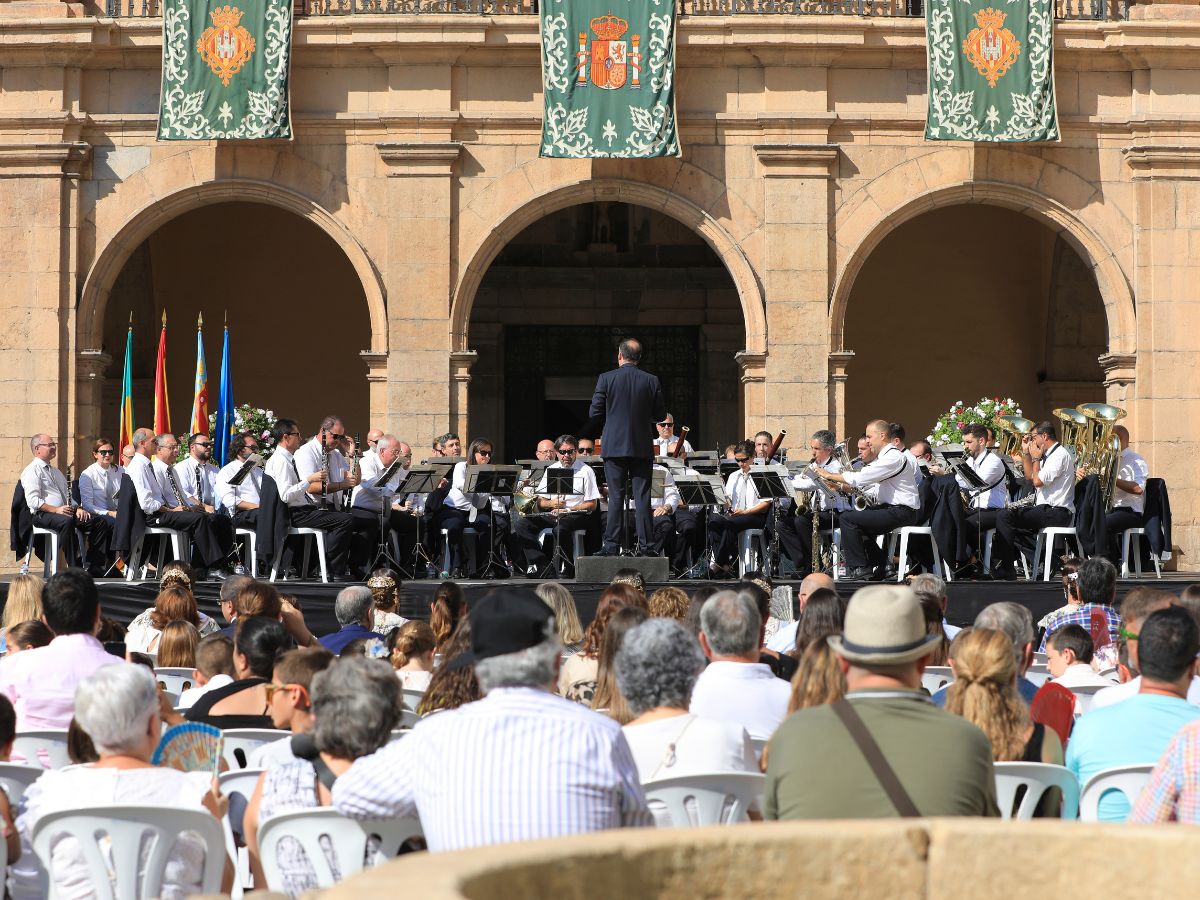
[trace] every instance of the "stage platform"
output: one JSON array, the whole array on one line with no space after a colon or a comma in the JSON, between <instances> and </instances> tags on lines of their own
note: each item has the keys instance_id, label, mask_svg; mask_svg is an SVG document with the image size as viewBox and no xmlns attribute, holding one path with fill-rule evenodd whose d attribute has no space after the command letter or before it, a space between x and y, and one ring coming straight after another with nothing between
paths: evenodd
<instances>
[{"instance_id":1,"label":"stage platform","mask_svg":"<svg viewBox=\"0 0 1200 900\"><path fill-rule=\"evenodd\" d=\"M946 618L953 625L969 625L982 607L1001 601L1016 601L1030 609L1035 621L1064 603L1060 581L1024 582L959 581L949 585L950 603ZM290 581L276 583L281 592L298 598L310 630L319 636L338 628L333 613L333 601L344 584ZM125 624L152 604L157 592L157 581L129 582L114 580L99 580L103 613ZM428 618L431 599L440 581L409 581L402 585L400 614L408 618ZM1190 584L1200 582L1200 573L1165 573L1163 578L1122 579L1118 584L1118 599L1133 587L1146 586L1178 593ZM574 597L582 623L586 626L594 616L600 596L607 584L562 581ZM459 581L470 602L480 598L495 587L509 584L534 587L541 582L528 579L494 581ZM201 611L220 618L217 600L219 585L213 581L198 584L195 591ZM669 582L689 593L704 585L728 586L731 582L681 580ZM867 582L840 581L838 591L847 598ZM0 582L0 598L7 596L8 578ZM797 587L800 581L782 580L775 583ZM650 592L664 584L655 583L647 586Z\"/></svg>"}]
</instances>

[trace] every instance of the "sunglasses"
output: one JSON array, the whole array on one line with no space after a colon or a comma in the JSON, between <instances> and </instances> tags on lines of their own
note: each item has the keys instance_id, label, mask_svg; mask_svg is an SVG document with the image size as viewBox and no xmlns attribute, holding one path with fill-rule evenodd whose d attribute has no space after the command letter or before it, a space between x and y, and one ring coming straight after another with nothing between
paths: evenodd
<instances>
[{"instance_id":1,"label":"sunglasses","mask_svg":"<svg viewBox=\"0 0 1200 900\"><path fill-rule=\"evenodd\" d=\"M114 455L115 451L111 449L107 450L101 450L97 451L97 455L102 455L109 456Z\"/></svg>"},{"instance_id":2,"label":"sunglasses","mask_svg":"<svg viewBox=\"0 0 1200 900\"><path fill-rule=\"evenodd\" d=\"M210 448L214 445L212 443L200 442L195 442L194 445L195 446L203 448Z\"/></svg>"},{"instance_id":3,"label":"sunglasses","mask_svg":"<svg viewBox=\"0 0 1200 900\"><path fill-rule=\"evenodd\" d=\"M740 457L742 458L735 457L735 462L742 464L750 462L750 458L746 457Z\"/></svg>"},{"instance_id":4,"label":"sunglasses","mask_svg":"<svg viewBox=\"0 0 1200 900\"><path fill-rule=\"evenodd\" d=\"M673 427L674 422L666 421L656 423L658 427Z\"/></svg>"},{"instance_id":5,"label":"sunglasses","mask_svg":"<svg viewBox=\"0 0 1200 900\"><path fill-rule=\"evenodd\" d=\"M557 451L561 455L575 455L578 451L575 449L562 449Z\"/></svg>"},{"instance_id":6,"label":"sunglasses","mask_svg":"<svg viewBox=\"0 0 1200 900\"><path fill-rule=\"evenodd\" d=\"M490 457L494 454L492 450L477 450L476 455Z\"/></svg>"},{"instance_id":7,"label":"sunglasses","mask_svg":"<svg viewBox=\"0 0 1200 900\"><path fill-rule=\"evenodd\" d=\"M1140 635L1127 631L1122 625L1119 629L1119 637L1127 641L1132 640L1138 640Z\"/></svg>"},{"instance_id":8,"label":"sunglasses","mask_svg":"<svg viewBox=\"0 0 1200 900\"><path fill-rule=\"evenodd\" d=\"M272 701L274 695L277 691L291 689L298 689L301 694L301 698L305 706L311 705L307 689L303 685L296 683L288 683L284 684L274 683L269 683L264 686L266 697L268 703Z\"/></svg>"}]
</instances>

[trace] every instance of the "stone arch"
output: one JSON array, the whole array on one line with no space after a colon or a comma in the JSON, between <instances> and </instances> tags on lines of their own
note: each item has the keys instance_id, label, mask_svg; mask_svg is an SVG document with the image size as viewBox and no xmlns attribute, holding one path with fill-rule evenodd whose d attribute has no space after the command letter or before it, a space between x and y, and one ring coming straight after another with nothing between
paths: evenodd
<instances>
[{"instance_id":1,"label":"stone arch","mask_svg":"<svg viewBox=\"0 0 1200 900\"><path fill-rule=\"evenodd\" d=\"M848 252L838 271L830 303L830 346L833 353L845 352L844 337L846 315L855 280L868 258L888 234L909 220L937 208L972 203L996 205L1020 212L1060 234L1080 255L1093 272L1104 304L1108 328L1108 353L1112 356L1136 353L1136 315L1133 295L1128 281L1113 251L1094 229L1065 204L1031 187L999 182L971 180L929 189L915 196L902 191L893 195L907 198L890 208L884 209L869 223L838 243ZM904 165L878 179L865 189L876 197L890 195L884 189L874 190L872 186L886 179L900 179L901 184L913 174L899 171Z\"/></svg>"},{"instance_id":2,"label":"stone arch","mask_svg":"<svg viewBox=\"0 0 1200 900\"><path fill-rule=\"evenodd\" d=\"M285 209L314 224L333 240L347 257L360 281L367 302L371 333L370 353L387 353L388 337L385 289L381 278L363 246L340 220L318 203L298 192L263 180L236 177L185 187L149 202L128 219L97 254L85 280L79 303L76 346L84 350L100 349L103 341L105 313L112 286L133 251L163 225L182 214L205 206L233 201L265 204Z\"/></svg>"},{"instance_id":3,"label":"stone arch","mask_svg":"<svg viewBox=\"0 0 1200 900\"><path fill-rule=\"evenodd\" d=\"M467 261L451 299L451 352L467 351L470 320L477 290L490 265L504 247L525 229L548 214L570 206L597 201L618 201L655 209L691 228L707 242L724 264L737 290L745 322L746 350L751 353L763 353L767 350L765 306L761 285L742 245L708 210L668 189L620 178L589 178L528 196L496 218L497 223L465 257Z\"/></svg>"}]
</instances>

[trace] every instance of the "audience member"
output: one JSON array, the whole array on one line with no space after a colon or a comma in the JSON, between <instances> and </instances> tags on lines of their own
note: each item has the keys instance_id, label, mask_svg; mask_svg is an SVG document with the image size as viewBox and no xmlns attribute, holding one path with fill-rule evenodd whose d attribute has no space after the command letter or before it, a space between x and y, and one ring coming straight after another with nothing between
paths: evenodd
<instances>
[{"instance_id":1,"label":"audience member","mask_svg":"<svg viewBox=\"0 0 1200 900\"><path fill-rule=\"evenodd\" d=\"M75 766L84 763L93 763L99 761L99 756L91 739L73 717L67 731L67 749L68 757Z\"/></svg>"},{"instance_id":2,"label":"audience member","mask_svg":"<svg viewBox=\"0 0 1200 900\"><path fill-rule=\"evenodd\" d=\"M627 632L647 620L650 616L644 608L634 606L618 610L611 619L602 639L598 670L596 691L590 704L592 709L606 714L623 726L633 718L617 686L614 668L614 661Z\"/></svg>"},{"instance_id":3,"label":"audience member","mask_svg":"<svg viewBox=\"0 0 1200 900\"><path fill-rule=\"evenodd\" d=\"M461 588L454 581L443 581L438 587L431 602L429 623L436 636L440 651L453 634L460 620L466 618L466 605L465 596Z\"/></svg>"},{"instance_id":4,"label":"audience member","mask_svg":"<svg viewBox=\"0 0 1200 900\"><path fill-rule=\"evenodd\" d=\"M791 685L775 676L767 666L759 661L763 620L749 592L720 591L706 602L701 614L700 644L710 663L697 679L689 711L703 717L740 724L753 738L768 739L786 715Z\"/></svg>"},{"instance_id":5,"label":"audience member","mask_svg":"<svg viewBox=\"0 0 1200 900\"><path fill-rule=\"evenodd\" d=\"M1190 613L1193 617L1200 625L1200 584L1193 584L1186 587L1179 596L1176 603Z\"/></svg>"},{"instance_id":6,"label":"audience member","mask_svg":"<svg viewBox=\"0 0 1200 900\"><path fill-rule=\"evenodd\" d=\"M342 589L336 597L334 607L335 617L341 628L337 631L319 638L320 645L336 655L342 652L350 642L362 639L384 641L384 635L371 631L374 613L372 592L368 587L352 585Z\"/></svg>"},{"instance_id":7,"label":"audience member","mask_svg":"<svg viewBox=\"0 0 1200 900\"><path fill-rule=\"evenodd\" d=\"M1080 558L1073 556L1062 556L1060 576L1063 589L1064 605L1046 614L1036 624L1037 628L1045 632L1050 622L1059 617L1078 609L1083 603L1078 584L1078 569L1082 562Z\"/></svg>"},{"instance_id":8,"label":"audience member","mask_svg":"<svg viewBox=\"0 0 1200 900\"><path fill-rule=\"evenodd\" d=\"M681 622L686 618L689 604L689 596L680 588L672 585L659 588L650 595L647 602L650 616L655 617L671 618Z\"/></svg>"},{"instance_id":9,"label":"audience member","mask_svg":"<svg viewBox=\"0 0 1200 900\"><path fill-rule=\"evenodd\" d=\"M1196 655L1200 650L1200 631L1190 615L1178 606L1152 612L1145 620L1138 635L1138 660L1142 675L1138 693L1124 701L1089 711L1076 722L1067 748L1066 765L1077 777L1082 788L1096 773L1118 766L1154 763L1162 756L1173 736L1185 725L1200 718L1200 708L1189 703L1186 697L1197 667ZM1131 809L1122 793L1109 791L1099 802L1100 821L1123 822Z\"/></svg>"},{"instance_id":10,"label":"audience member","mask_svg":"<svg viewBox=\"0 0 1200 900\"><path fill-rule=\"evenodd\" d=\"M434 666L434 657L436 646L436 640L431 627L423 621L410 621L389 634L387 640L391 655L391 663L404 689L425 691L429 686Z\"/></svg>"},{"instance_id":11,"label":"audience member","mask_svg":"<svg viewBox=\"0 0 1200 900\"><path fill-rule=\"evenodd\" d=\"M642 605L644 606L647 598L645 580L640 570L633 568L622 568L617 571L611 580L610 585L627 584L633 586L641 594L642 600Z\"/></svg>"},{"instance_id":12,"label":"audience member","mask_svg":"<svg viewBox=\"0 0 1200 900\"><path fill-rule=\"evenodd\" d=\"M1133 697L1139 692L1141 684L1139 664L1139 634L1146 618L1157 610L1165 609L1174 603L1176 598L1168 592L1149 588L1135 588L1126 595L1121 604L1120 613L1122 622L1118 647L1118 665L1122 680L1121 684L1105 688L1093 695L1089 710L1096 710ZM1200 678L1189 687L1187 698L1190 703L1200 706Z\"/></svg>"},{"instance_id":13,"label":"audience member","mask_svg":"<svg viewBox=\"0 0 1200 900\"><path fill-rule=\"evenodd\" d=\"M733 584L728 590L745 594L752 599L763 624L759 639L759 662L767 666L776 677L789 683L799 664L791 655L783 655L766 649L765 640L770 626L779 627L780 623L777 619L773 620L771 615L772 595L769 584L760 573L748 573L747 577Z\"/></svg>"},{"instance_id":14,"label":"audience member","mask_svg":"<svg viewBox=\"0 0 1200 900\"><path fill-rule=\"evenodd\" d=\"M767 649L781 653L792 653L795 649L799 623L803 620L808 601L814 592L824 589L836 592L836 584L830 576L823 573L811 573L802 580L797 591L798 599L799 618L794 622L782 624L776 632L766 643ZM795 656L800 657L798 651Z\"/></svg>"},{"instance_id":15,"label":"audience member","mask_svg":"<svg viewBox=\"0 0 1200 900\"><path fill-rule=\"evenodd\" d=\"M15 576L10 582L4 604L0 630L0 654L6 652L3 638L11 627L23 622L40 620L42 615L42 593L45 583L40 576L29 574Z\"/></svg>"},{"instance_id":16,"label":"audience member","mask_svg":"<svg viewBox=\"0 0 1200 900\"><path fill-rule=\"evenodd\" d=\"M951 625L945 620L949 601L947 582L936 575L925 573L913 577L908 584L925 607L936 607L938 620L946 639L944 649L948 650L949 642L961 631L960 627ZM932 608L926 608L927 623L932 617ZM930 665L943 665L944 662L931 662Z\"/></svg>"},{"instance_id":17,"label":"audience member","mask_svg":"<svg viewBox=\"0 0 1200 900\"><path fill-rule=\"evenodd\" d=\"M236 605L237 599L241 592L254 583L254 579L245 575L236 574L227 577L221 584L219 591L219 604L222 615L228 623L221 628L221 632L232 641L235 633L238 614Z\"/></svg>"},{"instance_id":18,"label":"audience member","mask_svg":"<svg viewBox=\"0 0 1200 900\"><path fill-rule=\"evenodd\" d=\"M188 720L206 722L219 728L271 728L266 687L272 674L275 657L288 646L288 636L282 625L269 617L253 616L239 621L233 652L233 660L236 678L232 683L206 692L195 701L185 715Z\"/></svg>"},{"instance_id":19,"label":"audience member","mask_svg":"<svg viewBox=\"0 0 1200 900\"><path fill-rule=\"evenodd\" d=\"M698 639L700 631L700 618L703 606L713 595L719 592L720 588L712 584L708 584L696 589L690 596L688 611L684 623Z\"/></svg>"},{"instance_id":20,"label":"audience member","mask_svg":"<svg viewBox=\"0 0 1200 900\"><path fill-rule=\"evenodd\" d=\"M55 636L49 645L26 651L0 661L0 693L7 695L16 710L18 731L67 728L74 712L76 686L100 667L111 664L113 658L93 635L100 618L99 596L95 583L81 568L68 568L51 577L43 588L43 620Z\"/></svg>"},{"instance_id":21,"label":"audience member","mask_svg":"<svg viewBox=\"0 0 1200 900\"><path fill-rule=\"evenodd\" d=\"M834 590L826 588L816 588L809 595L795 635L791 654L799 659L807 647L817 640L841 633L844 625L846 603Z\"/></svg>"},{"instance_id":22,"label":"audience member","mask_svg":"<svg viewBox=\"0 0 1200 900\"><path fill-rule=\"evenodd\" d=\"M480 699L483 695L476 677L473 662L459 662L451 668L450 664L467 654L472 644L470 616L463 616L442 650L442 659L436 666L416 712L423 716L447 710L455 709Z\"/></svg>"},{"instance_id":23,"label":"audience member","mask_svg":"<svg viewBox=\"0 0 1200 900\"><path fill-rule=\"evenodd\" d=\"M436 852L652 823L628 744L616 722L553 694L561 652L550 609L530 590L500 587L470 610L472 649L449 664L455 667L474 663L484 699L425 720L411 734L358 761L333 784L333 806L344 815L366 819L419 816L430 851ZM483 810L505 811L498 814L479 814Z\"/></svg>"},{"instance_id":24,"label":"audience member","mask_svg":"<svg viewBox=\"0 0 1200 900\"><path fill-rule=\"evenodd\" d=\"M1092 666L1093 650L1092 640L1089 632L1079 625L1070 624L1062 627L1051 635L1046 644L1047 668L1053 682L1072 690L1081 687L1107 688L1114 683L1097 674ZM1082 710L1077 700L1077 716Z\"/></svg>"},{"instance_id":25,"label":"audience member","mask_svg":"<svg viewBox=\"0 0 1200 900\"><path fill-rule=\"evenodd\" d=\"M180 619L169 623L163 627L158 645L156 664L159 667L182 668L194 669L196 652L201 639L200 632L192 623Z\"/></svg>"},{"instance_id":26,"label":"audience member","mask_svg":"<svg viewBox=\"0 0 1200 900\"><path fill-rule=\"evenodd\" d=\"M398 576L388 568L374 570L366 582L366 586L370 589L373 600L373 615L369 630L385 636L404 625L409 620L399 615L400 593Z\"/></svg>"},{"instance_id":27,"label":"audience member","mask_svg":"<svg viewBox=\"0 0 1200 900\"><path fill-rule=\"evenodd\" d=\"M942 609L938 600L928 593L914 592L921 607L927 633L938 638L930 655L927 665L932 666L946 666L949 654L950 639L946 635L943 625Z\"/></svg>"},{"instance_id":28,"label":"audience member","mask_svg":"<svg viewBox=\"0 0 1200 900\"><path fill-rule=\"evenodd\" d=\"M220 820L225 816L228 804L210 772L184 772L152 765L149 760L160 739L159 693L152 673L141 666L111 661L79 681L72 704L79 727L90 737L99 755L98 762L47 771L26 790L17 826L24 846L19 863L10 867L10 883L14 900L44 896L39 881L44 877L29 843L31 831L44 816L56 812L114 805L168 806L208 810ZM180 899L200 893L205 847L199 840L185 832L177 836L170 850L160 897ZM77 839L64 834L52 845L50 874L59 897L91 896L92 870ZM227 893L232 885L233 867L226 857L222 891ZM48 582L47 611L51 605L48 592L55 579L76 570L68 570Z\"/></svg>"},{"instance_id":29,"label":"audience member","mask_svg":"<svg viewBox=\"0 0 1200 900\"><path fill-rule=\"evenodd\" d=\"M162 631L169 622L186 621L197 627L202 636L220 632L216 621L200 613L190 588L172 577L163 581L153 607L142 612L131 621L126 634L127 649L132 652L157 653Z\"/></svg>"},{"instance_id":30,"label":"audience member","mask_svg":"<svg viewBox=\"0 0 1200 900\"><path fill-rule=\"evenodd\" d=\"M199 697L212 690L232 684L235 674L233 659L233 640L223 634L217 634L201 639L196 649L196 661L192 676L194 686L183 691L177 704L182 708L191 707Z\"/></svg>"},{"instance_id":31,"label":"audience member","mask_svg":"<svg viewBox=\"0 0 1200 900\"><path fill-rule=\"evenodd\" d=\"M566 659L559 672L558 693L567 699L587 705L591 703L597 686L600 651L604 632L611 618L618 610L630 606L646 608L645 596L631 583L613 581L600 596L595 616L585 632L579 652Z\"/></svg>"},{"instance_id":32,"label":"audience member","mask_svg":"<svg viewBox=\"0 0 1200 900\"><path fill-rule=\"evenodd\" d=\"M336 658L330 652L320 648L305 648L287 651L279 656L274 666L272 682L267 687L269 710L273 727L296 735L311 732L314 723L313 684L316 675L330 667ZM258 747L250 755L247 768L269 768L274 765L295 760L290 736Z\"/></svg>"},{"instance_id":33,"label":"audience member","mask_svg":"<svg viewBox=\"0 0 1200 900\"><path fill-rule=\"evenodd\" d=\"M997 816L991 746L979 728L930 704L920 688L923 665L937 639L926 633L919 602L907 586L880 585L860 589L848 604L844 634L827 639L840 660L849 690L842 702L799 710L785 721L772 738L765 790L767 819L867 818L903 815L941 816L946 815ZM870 763L863 746L850 729L850 722L864 730L881 752ZM882 786L879 771L891 770L900 790L892 794Z\"/></svg>"},{"instance_id":34,"label":"audience member","mask_svg":"<svg viewBox=\"0 0 1200 900\"><path fill-rule=\"evenodd\" d=\"M15 624L7 630L5 641L7 655L11 656L22 651L48 646L54 638L54 634L50 630L42 621L32 620Z\"/></svg>"},{"instance_id":35,"label":"audience member","mask_svg":"<svg viewBox=\"0 0 1200 900\"><path fill-rule=\"evenodd\" d=\"M1152 771L1150 778L1134 805L1127 821L1132 823L1151 824L1178 822L1193 824L1200 823L1200 721L1195 721L1183 727L1173 738Z\"/></svg>"},{"instance_id":36,"label":"audience member","mask_svg":"<svg viewBox=\"0 0 1200 900\"><path fill-rule=\"evenodd\" d=\"M583 638L583 629L579 619L577 608L570 591L558 581L544 581L537 586L536 593L550 608L554 615L559 638L563 645L564 658L571 656L578 652Z\"/></svg>"},{"instance_id":37,"label":"audience member","mask_svg":"<svg viewBox=\"0 0 1200 900\"><path fill-rule=\"evenodd\" d=\"M3 829L4 844L7 854L7 865L12 865L17 861L21 853L21 840L14 821L14 809L6 792L0 789L0 823ZM0 693L0 762L6 763L10 760L16 733L16 713L10 701Z\"/></svg>"},{"instance_id":38,"label":"audience member","mask_svg":"<svg viewBox=\"0 0 1200 900\"><path fill-rule=\"evenodd\" d=\"M1008 637L1012 646L1017 676L1016 689L1026 704L1031 704L1039 686L1024 677L1033 661L1034 632L1031 614L1027 607L1012 601L1003 601L986 606L976 617L973 628L1001 631ZM932 700L936 706L944 706L947 698L949 684L933 694ZM955 664L954 655L957 647L952 644L947 661L953 670Z\"/></svg>"},{"instance_id":39,"label":"audience member","mask_svg":"<svg viewBox=\"0 0 1200 900\"><path fill-rule=\"evenodd\" d=\"M1038 651L1045 652L1047 638L1060 628L1068 624L1077 624L1089 630L1093 637L1094 652L1107 664L1115 663L1116 649L1115 643L1118 639L1121 620L1113 606L1116 598L1116 569L1111 562L1102 557L1093 557L1080 563L1077 574L1080 603L1069 611L1053 617L1047 624ZM1093 615L1094 611L1103 622L1099 634L1093 626ZM1106 655L1100 652L1106 648L1110 648Z\"/></svg>"},{"instance_id":40,"label":"audience member","mask_svg":"<svg viewBox=\"0 0 1200 900\"><path fill-rule=\"evenodd\" d=\"M828 636L823 635L810 642L800 657L798 669L792 681L792 688L787 710L788 715L800 709L830 704L843 697L846 691L846 681L837 657L828 643Z\"/></svg>"}]
</instances>

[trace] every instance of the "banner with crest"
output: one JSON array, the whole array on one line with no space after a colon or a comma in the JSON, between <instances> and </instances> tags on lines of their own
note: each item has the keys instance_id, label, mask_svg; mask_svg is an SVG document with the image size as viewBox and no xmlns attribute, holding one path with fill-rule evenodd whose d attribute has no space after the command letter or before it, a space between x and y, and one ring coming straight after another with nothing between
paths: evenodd
<instances>
[{"instance_id":1,"label":"banner with crest","mask_svg":"<svg viewBox=\"0 0 1200 900\"><path fill-rule=\"evenodd\" d=\"M162 0L163 52L158 139L163 140L190 140L291 138L289 83L292 24L292 0L235 0L218 4L212 0Z\"/></svg>"},{"instance_id":2,"label":"banner with crest","mask_svg":"<svg viewBox=\"0 0 1200 900\"><path fill-rule=\"evenodd\" d=\"M542 0L540 18L544 103L541 156L573 158L642 158L680 155L674 95L675 35L675 0L546 0Z\"/></svg>"},{"instance_id":3,"label":"banner with crest","mask_svg":"<svg viewBox=\"0 0 1200 900\"><path fill-rule=\"evenodd\" d=\"M929 103L925 138L932 140L961 140L981 142L1024 142L1060 140L1054 95L1053 50L1054 0L926 0Z\"/></svg>"}]
</instances>

